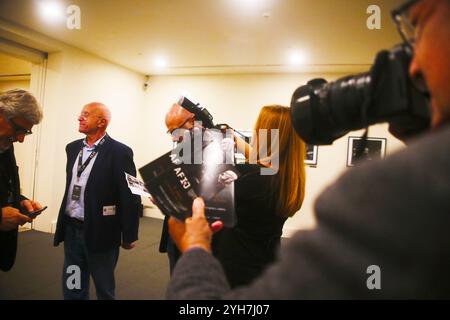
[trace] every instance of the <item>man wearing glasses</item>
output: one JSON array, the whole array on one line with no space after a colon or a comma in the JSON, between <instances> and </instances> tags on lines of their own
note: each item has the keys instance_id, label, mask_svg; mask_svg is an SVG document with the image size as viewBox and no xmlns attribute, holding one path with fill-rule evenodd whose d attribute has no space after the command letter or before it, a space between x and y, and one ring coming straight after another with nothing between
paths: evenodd
<instances>
[{"instance_id":1,"label":"man wearing glasses","mask_svg":"<svg viewBox=\"0 0 450 320\"><path fill-rule=\"evenodd\" d=\"M174 143L181 143L188 135L190 139L194 131L203 129L201 121L197 121L195 114L190 112L177 103L174 103L165 116L165 120L167 131ZM202 170L202 186L204 187L203 194L210 199L237 179L237 174L230 170L226 170L220 173L215 170L209 170L206 172ZM159 249L161 253L167 252L169 263L170 273L172 273L176 263L180 256L180 252L176 246L168 233L168 216L165 216L164 219ZM234 148L234 142L230 139L223 139L220 146L212 144L208 147L202 144L201 158L203 162L210 157L214 158L220 152L226 155L231 154L229 148ZM214 137L209 131L202 133L203 143L209 141L213 141ZM195 162L193 154L199 150L195 151L195 146L193 148L190 161Z\"/></svg>"},{"instance_id":2,"label":"man wearing glasses","mask_svg":"<svg viewBox=\"0 0 450 320\"><path fill-rule=\"evenodd\" d=\"M182 142L185 133L194 128L195 119L195 115L182 107L178 104L173 104L172 106L166 114L165 119L166 126L168 130L167 131L174 143ZM159 252L168 254L170 274L171 274L180 255L179 251L173 242L168 232L167 226L168 218L166 215L164 218L159 248Z\"/></svg>"},{"instance_id":3,"label":"man wearing glasses","mask_svg":"<svg viewBox=\"0 0 450 320\"><path fill-rule=\"evenodd\" d=\"M29 212L36 210L41 209L41 205L37 202L29 200L20 195L20 186L18 170L14 154L13 142L18 142L22 143L27 135L31 134L31 128L42 120L42 112L35 98L29 93L23 90L15 89L6 92L0 95L0 200L1 204L0 221L0 269L6 271L10 270L14 264L17 247L17 240L18 226L32 221L32 219L19 211L22 210Z\"/></svg>"},{"instance_id":4,"label":"man wearing glasses","mask_svg":"<svg viewBox=\"0 0 450 320\"><path fill-rule=\"evenodd\" d=\"M114 271L118 260L120 247L127 250L133 249L138 238L140 197L132 194L127 185L125 173L136 176L136 171L133 159L133 152L131 148L111 138L106 132L111 119L111 113L103 103L93 102L84 106L78 118L79 130L86 137L69 143L66 147L67 158L66 175L66 188L59 212L54 241L54 246L64 241L64 264L62 277L63 299L89 299L89 283L92 275L96 289L97 298L103 300L115 299L115 280ZM74 267L78 267L81 277L77 286L75 281L71 282Z\"/></svg>"},{"instance_id":5,"label":"man wearing glasses","mask_svg":"<svg viewBox=\"0 0 450 320\"><path fill-rule=\"evenodd\" d=\"M174 240L183 253L173 273L168 290L168 299L275 299L378 298L450 298L450 246L450 203L449 199L450 189L450 0L413 0L393 12L393 17L403 38L414 51L414 56L409 69L410 76L415 82L424 84L432 106L432 130L410 143L409 147L393 155L384 161L370 163L345 174L323 192L316 201L317 228L311 231L303 231L293 236L279 256L279 262L268 268L265 273L250 286L231 291L218 262L210 255L212 233L204 216L204 202L199 198L193 202L193 216L183 224L171 219L169 223L169 230Z\"/></svg>"}]
</instances>

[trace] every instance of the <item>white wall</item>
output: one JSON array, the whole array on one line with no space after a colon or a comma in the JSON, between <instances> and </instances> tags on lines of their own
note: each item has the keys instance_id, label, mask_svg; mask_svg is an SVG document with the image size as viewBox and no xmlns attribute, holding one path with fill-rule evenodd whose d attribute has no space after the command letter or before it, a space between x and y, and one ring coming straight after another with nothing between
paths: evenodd
<instances>
[{"instance_id":1,"label":"white wall","mask_svg":"<svg viewBox=\"0 0 450 320\"><path fill-rule=\"evenodd\" d=\"M321 76L331 81L345 74L267 74L233 75L177 76L160 76L151 78L149 88L143 92L143 76L76 49L66 47L63 51L49 55L45 88L44 115L43 123L39 126L38 159L36 178L35 199L49 206L49 210L36 219L34 227L39 230L50 232L57 215L64 191L66 158L64 150L67 143L82 137L77 130L77 117L83 105L92 101L100 101L105 103L111 108L113 120L109 129L111 136L129 145L135 151L135 163L138 168L166 152L171 148L171 139L165 132L164 116L168 109L177 99L180 94L187 94L192 100L202 103L212 114L216 123L227 123L237 129L252 129L258 113L261 107L268 104L275 104L289 105L291 95L296 88L312 78ZM284 236L288 236L294 230L312 228L315 224L313 209L314 200L320 192L345 170L351 170L346 168L347 146L346 136L335 142L333 146L320 147L317 168L307 167L307 187L305 201L301 210L285 224ZM388 134L385 125L379 125L371 129L370 137L388 137L387 149L388 153L402 146L400 142ZM163 217L157 209L146 209L146 216Z\"/></svg>"},{"instance_id":2,"label":"white wall","mask_svg":"<svg viewBox=\"0 0 450 320\"><path fill-rule=\"evenodd\" d=\"M36 175L36 188L34 198L44 204L48 205L49 209L35 220L34 227L38 230L50 232L52 228L52 222L56 221L65 186L65 170L66 160L65 147L69 142L83 137L78 131L78 123L77 118L83 106L90 102L95 101L104 102L112 111L112 122L108 130L109 134L114 138L130 146L135 152L135 160L139 164L139 148L141 144L138 132L142 125L141 123L145 99L143 88L144 77L141 75L79 50L67 47L59 53L49 53L45 88L44 113L44 119L40 127L37 170Z\"/></svg>"},{"instance_id":3,"label":"white wall","mask_svg":"<svg viewBox=\"0 0 450 320\"><path fill-rule=\"evenodd\" d=\"M208 109L213 116L216 123L227 123L237 129L252 129L257 116L261 107L268 104L279 104L288 106L293 92L298 87L314 77L322 77L330 81L345 74L255 74L251 75L221 75L199 76L161 76L151 78L146 100L145 117L147 121L141 132L144 144L139 148L144 152L142 159L146 159L145 163L150 161L168 151L171 146L170 137L165 133L164 116L170 106L176 101L179 94L186 93L194 102L199 102ZM284 235L289 236L294 230L312 228L315 224L313 209L314 200L320 192L346 170L352 170L346 167L347 155L347 136L336 141L332 146L320 146L319 151L317 168L307 167L307 186L304 204L299 212L285 224ZM378 125L371 128L369 136L374 137L387 138L387 154L400 147L402 143L390 135L387 131L386 125ZM162 217L157 210L152 210L151 215L157 217ZM362 131L349 133L353 135L362 135Z\"/></svg>"}]
</instances>

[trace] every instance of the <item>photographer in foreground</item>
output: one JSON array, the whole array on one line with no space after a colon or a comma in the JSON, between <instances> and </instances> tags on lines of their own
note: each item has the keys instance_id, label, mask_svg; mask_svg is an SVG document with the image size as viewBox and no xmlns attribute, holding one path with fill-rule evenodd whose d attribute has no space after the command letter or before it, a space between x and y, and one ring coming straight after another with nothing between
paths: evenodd
<instances>
[{"instance_id":1,"label":"photographer in foreground","mask_svg":"<svg viewBox=\"0 0 450 320\"><path fill-rule=\"evenodd\" d=\"M400 29L404 38L414 50L414 58L410 65L410 77L424 79L431 97L432 111L432 130L415 141L411 141L408 148L393 155L384 161L373 162L356 168L345 174L318 198L315 207L318 225L314 231L302 231L293 236L279 256L279 261L270 268L250 286L230 291L219 263L209 254L211 232L205 219L202 199L195 199L193 206L193 216L183 224L173 219L168 222L172 236L183 253L174 272L168 288L168 299L239 299L371 298L450 298L450 279L447 272L449 268L450 240L450 203L447 198L450 191L450 7L450 0L417 0L408 2L402 9L403 13L397 22L410 27L412 38L406 36L405 29ZM371 269L374 265L379 267L381 280L375 290L370 284Z\"/></svg>"}]
</instances>

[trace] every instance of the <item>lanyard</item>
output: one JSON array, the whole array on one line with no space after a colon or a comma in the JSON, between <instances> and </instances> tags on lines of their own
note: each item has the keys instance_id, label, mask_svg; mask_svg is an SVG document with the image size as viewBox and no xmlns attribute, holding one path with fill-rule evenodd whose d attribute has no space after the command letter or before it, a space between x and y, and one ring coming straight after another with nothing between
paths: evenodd
<instances>
[{"instance_id":1,"label":"lanyard","mask_svg":"<svg viewBox=\"0 0 450 320\"><path fill-rule=\"evenodd\" d=\"M95 147L93 153L92 151L87 160L82 164L83 152L84 146L82 146L78 158L77 176L79 179L82 173L86 168L89 164L92 159L97 155L98 151L98 150L105 141L106 136L101 139L101 141Z\"/></svg>"}]
</instances>

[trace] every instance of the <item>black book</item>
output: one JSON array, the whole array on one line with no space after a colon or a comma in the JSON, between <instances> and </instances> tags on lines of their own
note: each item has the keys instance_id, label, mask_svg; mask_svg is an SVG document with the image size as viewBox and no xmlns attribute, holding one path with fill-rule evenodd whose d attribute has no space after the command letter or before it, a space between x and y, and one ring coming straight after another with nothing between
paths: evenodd
<instances>
[{"instance_id":1,"label":"black book","mask_svg":"<svg viewBox=\"0 0 450 320\"><path fill-rule=\"evenodd\" d=\"M230 148L230 143L224 143L223 135L220 131L212 129L201 130L196 128L198 134L190 134L171 151L142 167L139 171L152 197L154 202L163 214L173 216L182 221L192 215L192 202L197 197L203 197L205 204L205 215L210 223L220 220L228 227L236 225L236 219L234 207L234 181L239 177L234 165L234 146Z\"/></svg>"}]
</instances>

